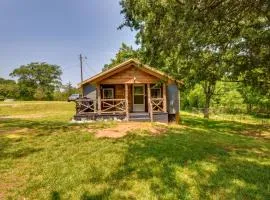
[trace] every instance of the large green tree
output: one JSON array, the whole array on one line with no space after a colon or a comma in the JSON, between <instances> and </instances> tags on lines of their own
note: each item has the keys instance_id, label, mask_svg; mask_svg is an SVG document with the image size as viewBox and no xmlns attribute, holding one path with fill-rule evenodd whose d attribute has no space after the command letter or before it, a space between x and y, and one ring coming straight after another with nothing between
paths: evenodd
<instances>
[{"instance_id":1,"label":"large green tree","mask_svg":"<svg viewBox=\"0 0 270 200\"><path fill-rule=\"evenodd\" d=\"M41 62L43 63L34 62L36 63L32 63L25 65L23 65L13 71L10 75L13 77L18 77L18 83L20 91L20 97L23 99L31 100L32 99L47 100L51 100L53 97L53 93L56 87L60 84L61 84L61 80L60 75L61 77L62 72L60 67L56 65L52 65L47 63Z\"/></svg>"},{"instance_id":2,"label":"large green tree","mask_svg":"<svg viewBox=\"0 0 270 200\"><path fill-rule=\"evenodd\" d=\"M266 87L268 85L269 65L269 60L266 59L269 54L269 0L226 0L228 1L219 0L121 0L122 12L124 14L125 20L120 28L127 26L138 31L137 40L141 45L145 53L144 60L148 63L158 67L176 78L185 80L186 86L192 86L196 83L201 83L203 87L205 96L205 107L204 111L205 117L209 117L209 111L210 101L215 91L217 81L225 78L228 79L239 80L240 76L242 81L258 85L262 84ZM261 74L267 74L266 78ZM256 33L260 33L258 37Z\"/></svg>"},{"instance_id":3,"label":"large green tree","mask_svg":"<svg viewBox=\"0 0 270 200\"><path fill-rule=\"evenodd\" d=\"M140 50L136 50L131 46L126 45L128 44L122 43L120 48L116 54L114 58L111 59L110 63L104 65L103 71L109 69L114 66L123 62L131 58L135 58L140 59Z\"/></svg>"}]
</instances>

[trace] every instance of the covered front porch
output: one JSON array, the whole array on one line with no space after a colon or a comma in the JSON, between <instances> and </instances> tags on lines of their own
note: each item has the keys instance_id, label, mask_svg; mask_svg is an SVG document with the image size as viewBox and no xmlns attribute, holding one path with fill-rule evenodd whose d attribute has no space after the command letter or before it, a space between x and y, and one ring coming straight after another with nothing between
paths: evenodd
<instances>
[{"instance_id":1,"label":"covered front porch","mask_svg":"<svg viewBox=\"0 0 270 200\"><path fill-rule=\"evenodd\" d=\"M160 118L165 120L162 121L166 122L168 121L167 104L167 91L165 83L156 84L146 83L132 84L127 83L123 84L96 84L96 93L95 98L81 98L76 101L76 114L75 118L80 118L93 119L93 120L101 118L103 119L114 118L120 119L128 121L156 121L155 119Z\"/></svg>"}]
</instances>

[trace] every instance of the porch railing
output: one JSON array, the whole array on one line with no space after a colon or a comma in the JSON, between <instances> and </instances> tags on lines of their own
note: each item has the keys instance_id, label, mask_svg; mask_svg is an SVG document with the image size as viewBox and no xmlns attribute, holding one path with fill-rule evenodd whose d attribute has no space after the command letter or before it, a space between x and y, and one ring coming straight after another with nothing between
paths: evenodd
<instances>
[{"instance_id":1,"label":"porch railing","mask_svg":"<svg viewBox=\"0 0 270 200\"><path fill-rule=\"evenodd\" d=\"M101 99L101 113L122 113L126 112L126 99Z\"/></svg>"},{"instance_id":2,"label":"porch railing","mask_svg":"<svg viewBox=\"0 0 270 200\"><path fill-rule=\"evenodd\" d=\"M78 99L75 101L76 105L76 111L77 115L85 115L91 113L101 113L99 114L106 113L106 114L113 113L111 114L118 113L124 113L128 110L126 110L127 102L126 104L126 99L102 99L100 100L101 104L100 112L99 112L97 104L98 104L97 100L89 99L85 99L81 98L83 99Z\"/></svg>"},{"instance_id":3,"label":"porch railing","mask_svg":"<svg viewBox=\"0 0 270 200\"><path fill-rule=\"evenodd\" d=\"M151 98L151 104L153 113L154 112L163 112L164 110L164 104L163 106L164 99L162 98Z\"/></svg>"},{"instance_id":4,"label":"porch railing","mask_svg":"<svg viewBox=\"0 0 270 200\"><path fill-rule=\"evenodd\" d=\"M76 102L76 112L77 114L81 114L83 115L89 113L95 113L97 112L96 105L96 100L88 99L78 99L74 102Z\"/></svg>"},{"instance_id":5,"label":"porch railing","mask_svg":"<svg viewBox=\"0 0 270 200\"><path fill-rule=\"evenodd\" d=\"M89 99L82 99L75 100L76 104L76 113L79 115L85 115L89 113L95 113L102 114L102 113L106 114L123 113L127 113L128 115L128 111L127 108L128 104L126 99L100 99L100 110L98 110L98 104L97 100ZM162 98L149 98L150 100L150 105L149 113L152 112L164 112L164 99Z\"/></svg>"}]
</instances>

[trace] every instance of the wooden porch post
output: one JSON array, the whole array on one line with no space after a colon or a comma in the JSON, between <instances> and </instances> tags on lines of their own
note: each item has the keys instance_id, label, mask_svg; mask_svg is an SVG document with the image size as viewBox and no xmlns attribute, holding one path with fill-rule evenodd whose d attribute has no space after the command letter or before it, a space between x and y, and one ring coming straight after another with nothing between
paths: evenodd
<instances>
[{"instance_id":1,"label":"wooden porch post","mask_svg":"<svg viewBox=\"0 0 270 200\"><path fill-rule=\"evenodd\" d=\"M167 86L164 82L163 85L163 112L167 112Z\"/></svg>"},{"instance_id":2,"label":"wooden porch post","mask_svg":"<svg viewBox=\"0 0 270 200\"><path fill-rule=\"evenodd\" d=\"M98 108L98 113L100 116L101 112L101 95L100 84L98 84L97 87L97 94Z\"/></svg>"},{"instance_id":3,"label":"wooden porch post","mask_svg":"<svg viewBox=\"0 0 270 200\"><path fill-rule=\"evenodd\" d=\"M150 117L152 123L153 121L153 114L152 107L151 96L151 92L150 85L148 82L147 86L147 90L148 96L147 94L148 98L148 112L150 113Z\"/></svg>"},{"instance_id":4,"label":"wooden porch post","mask_svg":"<svg viewBox=\"0 0 270 200\"><path fill-rule=\"evenodd\" d=\"M126 104L125 102L126 108L126 116L128 122L129 120L129 110L128 95L128 84L125 84L125 100Z\"/></svg>"}]
</instances>

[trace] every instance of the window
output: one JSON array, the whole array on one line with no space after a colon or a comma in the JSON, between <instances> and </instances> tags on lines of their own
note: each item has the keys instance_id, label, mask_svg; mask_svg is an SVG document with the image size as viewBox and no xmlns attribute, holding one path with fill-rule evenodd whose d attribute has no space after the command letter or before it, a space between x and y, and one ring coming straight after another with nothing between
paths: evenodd
<instances>
[{"instance_id":1,"label":"window","mask_svg":"<svg viewBox=\"0 0 270 200\"><path fill-rule=\"evenodd\" d=\"M134 86L134 95L144 95L144 90L143 86Z\"/></svg>"},{"instance_id":2,"label":"window","mask_svg":"<svg viewBox=\"0 0 270 200\"><path fill-rule=\"evenodd\" d=\"M114 97L114 89L112 88L103 88L103 98L106 99L113 99Z\"/></svg>"},{"instance_id":3,"label":"window","mask_svg":"<svg viewBox=\"0 0 270 200\"><path fill-rule=\"evenodd\" d=\"M151 91L151 97L154 98L161 98L161 89L159 88L152 88Z\"/></svg>"},{"instance_id":4,"label":"window","mask_svg":"<svg viewBox=\"0 0 270 200\"><path fill-rule=\"evenodd\" d=\"M133 90L134 88L133 101L134 99L134 104L144 104L144 86L142 85L134 85Z\"/></svg>"}]
</instances>

